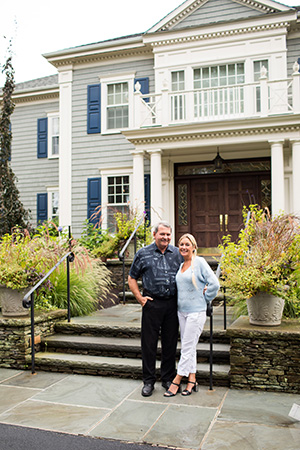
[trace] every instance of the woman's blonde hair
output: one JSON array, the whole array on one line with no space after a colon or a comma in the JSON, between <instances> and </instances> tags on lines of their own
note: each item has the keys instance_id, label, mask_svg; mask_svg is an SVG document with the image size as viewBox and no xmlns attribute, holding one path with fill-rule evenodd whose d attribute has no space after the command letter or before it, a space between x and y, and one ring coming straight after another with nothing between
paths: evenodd
<instances>
[{"instance_id":1,"label":"woman's blonde hair","mask_svg":"<svg viewBox=\"0 0 300 450\"><path fill-rule=\"evenodd\" d=\"M185 233L185 234L181 236L178 242L178 246L180 245L181 241L185 238L187 238L191 243L193 247L194 247L191 261L192 277L192 282L196 289L198 289L195 278L194 271L194 262L197 255L197 244L196 240L194 236L188 233Z\"/></svg>"}]
</instances>

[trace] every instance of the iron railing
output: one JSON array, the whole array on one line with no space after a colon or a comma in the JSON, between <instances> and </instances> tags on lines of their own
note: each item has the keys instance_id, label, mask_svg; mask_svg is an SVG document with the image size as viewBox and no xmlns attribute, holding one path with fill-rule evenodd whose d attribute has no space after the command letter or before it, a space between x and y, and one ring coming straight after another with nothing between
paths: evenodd
<instances>
[{"instance_id":1,"label":"iron railing","mask_svg":"<svg viewBox=\"0 0 300 450\"><path fill-rule=\"evenodd\" d=\"M119 258L121 262L122 260L123 272L123 294L122 296L123 304L125 304L126 297L125 290L125 284L126 286L125 277L125 253L128 247L132 240L133 238L134 240L134 254L136 253L137 245L136 234L139 227L144 223L145 228L146 227L145 220L146 216L145 212L142 217L138 223L128 239L122 249L119 253ZM144 235L145 240L145 236L146 232Z\"/></svg>"},{"instance_id":2,"label":"iron railing","mask_svg":"<svg viewBox=\"0 0 300 450\"><path fill-rule=\"evenodd\" d=\"M61 258L36 285L32 287L32 288L24 297L22 303L24 308L31 308L31 371L33 375L35 372L35 343L34 320L34 293L60 264L65 260L67 260L67 302L68 308L67 306L68 311L67 315L69 323L71 318L70 309L70 269L69 264L74 261L75 256L73 252L69 251L66 255Z\"/></svg>"}]
</instances>

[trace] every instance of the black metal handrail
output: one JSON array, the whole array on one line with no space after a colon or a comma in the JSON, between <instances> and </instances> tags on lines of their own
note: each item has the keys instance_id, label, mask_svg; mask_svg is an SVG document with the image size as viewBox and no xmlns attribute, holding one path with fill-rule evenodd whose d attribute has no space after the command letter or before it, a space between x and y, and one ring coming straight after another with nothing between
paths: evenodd
<instances>
[{"instance_id":1,"label":"black metal handrail","mask_svg":"<svg viewBox=\"0 0 300 450\"><path fill-rule=\"evenodd\" d=\"M24 297L22 303L24 308L31 308L31 371L33 375L35 372L35 344L34 339L35 335L34 330L34 293L59 265L67 258L67 292L68 314L68 322L70 322L70 276L69 263L74 261L75 257L74 253L70 251L58 261L38 283L30 289L30 290Z\"/></svg>"},{"instance_id":2,"label":"black metal handrail","mask_svg":"<svg viewBox=\"0 0 300 450\"><path fill-rule=\"evenodd\" d=\"M123 304L125 304L125 252L129 245L133 238L134 240L134 253L136 253L136 244L137 246L136 238L136 234L138 229L142 224L145 220L146 215L144 212L143 215L128 239L124 245L118 256L119 256L120 261L122 261L123 271Z\"/></svg>"}]
</instances>

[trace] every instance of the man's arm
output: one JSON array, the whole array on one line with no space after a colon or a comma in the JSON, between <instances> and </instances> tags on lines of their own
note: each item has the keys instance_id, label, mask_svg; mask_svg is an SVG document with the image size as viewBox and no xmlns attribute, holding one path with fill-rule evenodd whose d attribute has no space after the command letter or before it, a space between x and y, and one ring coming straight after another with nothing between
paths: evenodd
<instances>
[{"instance_id":1,"label":"man's arm","mask_svg":"<svg viewBox=\"0 0 300 450\"><path fill-rule=\"evenodd\" d=\"M146 296L144 298L140 292L138 285L137 280L133 278L129 275L128 277L128 281L129 287L131 291L137 300L141 305L143 307L149 299L150 300L154 300L150 297Z\"/></svg>"}]
</instances>

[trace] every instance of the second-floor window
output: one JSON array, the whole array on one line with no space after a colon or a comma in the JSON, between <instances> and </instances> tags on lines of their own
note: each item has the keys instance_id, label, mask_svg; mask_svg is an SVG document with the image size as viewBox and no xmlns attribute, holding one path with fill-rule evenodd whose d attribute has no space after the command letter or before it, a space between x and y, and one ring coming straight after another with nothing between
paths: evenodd
<instances>
[{"instance_id":1,"label":"second-floor window","mask_svg":"<svg viewBox=\"0 0 300 450\"><path fill-rule=\"evenodd\" d=\"M118 129L127 128L129 124L129 105L128 86L128 82L123 82L121 83L107 84L107 129Z\"/></svg>"},{"instance_id":2,"label":"second-floor window","mask_svg":"<svg viewBox=\"0 0 300 450\"><path fill-rule=\"evenodd\" d=\"M268 68L269 68L268 64L268 60L257 60L259 61L254 61L253 66L254 82L259 82L261 75L261 70L264 66L267 71L267 77L268 75ZM261 112L261 93L260 86L256 86L255 90L256 104L256 110L257 112Z\"/></svg>"},{"instance_id":3,"label":"second-floor window","mask_svg":"<svg viewBox=\"0 0 300 450\"><path fill-rule=\"evenodd\" d=\"M193 76L194 100L194 117L198 119L212 117L222 117L230 115L237 115L244 112L244 90L243 85L245 82L244 63L232 63L234 64L219 65L194 69Z\"/></svg>"},{"instance_id":4,"label":"second-floor window","mask_svg":"<svg viewBox=\"0 0 300 450\"><path fill-rule=\"evenodd\" d=\"M48 117L48 157L58 157L59 155L59 116L56 114L49 114Z\"/></svg>"},{"instance_id":5,"label":"second-floor window","mask_svg":"<svg viewBox=\"0 0 300 450\"><path fill-rule=\"evenodd\" d=\"M171 88L172 92L171 99L171 121L185 120L186 116L185 109L185 93L179 92L185 90L185 75L183 70L178 71L171 72Z\"/></svg>"}]
</instances>

